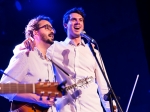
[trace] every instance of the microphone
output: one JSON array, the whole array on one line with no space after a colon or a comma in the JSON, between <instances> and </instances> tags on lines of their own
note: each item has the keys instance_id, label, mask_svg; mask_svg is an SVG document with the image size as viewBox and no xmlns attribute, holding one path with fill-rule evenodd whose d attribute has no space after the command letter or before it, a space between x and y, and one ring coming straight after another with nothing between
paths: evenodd
<instances>
[{"instance_id":1,"label":"microphone","mask_svg":"<svg viewBox=\"0 0 150 112\"><path fill-rule=\"evenodd\" d=\"M82 31L80 34L80 36L86 38L89 42L96 43L96 41L91 37L87 35L85 31Z\"/></svg>"}]
</instances>

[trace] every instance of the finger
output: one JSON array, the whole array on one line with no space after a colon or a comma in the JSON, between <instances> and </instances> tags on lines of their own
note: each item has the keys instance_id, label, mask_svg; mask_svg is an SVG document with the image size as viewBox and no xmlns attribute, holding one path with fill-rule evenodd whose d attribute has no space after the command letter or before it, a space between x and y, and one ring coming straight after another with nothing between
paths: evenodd
<instances>
[{"instance_id":1,"label":"finger","mask_svg":"<svg viewBox=\"0 0 150 112\"><path fill-rule=\"evenodd\" d=\"M28 43L28 46L27 48L30 52L31 50L31 41L29 39L27 43Z\"/></svg>"},{"instance_id":2,"label":"finger","mask_svg":"<svg viewBox=\"0 0 150 112\"><path fill-rule=\"evenodd\" d=\"M116 112L117 107L115 106L113 106L113 108L114 112Z\"/></svg>"},{"instance_id":3,"label":"finger","mask_svg":"<svg viewBox=\"0 0 150 112\"><path fill-rule=\"evenodd\" d=\"M54 105L55 102L53 101L49 101L49 105L52 105L50 106Z\"/></svg>"},{"instance_id":4,"label":"finger","mask_svg":"<svg viewBox=\"0 0 150 112\"><path fill-rule=\"evenodd\" d=\"M29 43L30 39L28 38L23 41L25 42L23 42L26 49L29 49Z\"/></svg>"},{"instance_id":5,"label":"finger","mask_svg":"<svg viewBox=\"0 0 150 112\"><path fill-rule=\"evenodd\" d=\"M95 46L92 42L91 44L94 49L95 47Z\"/></svg>"},{"instance_id":6,"label":"finger","mask_svg":"<svg viewBox=\"0 0 150 112\"><path fill-rule=\"evenodd\" d=\"M30 48L33 52L34 51L35 43L34 45L35 42L34 41L30 41Z\"/></svg>"},{"instance_id":7,"label":"finger","mask_svg":"<svg viewBox=\"0 0 150 112\"><path fill-rule=\"evenodd\" d=\"M28 38L32 41L33 41L35 40L31 37Z\"/></svg>"},{"instance_id":8,"label":"finger","mask_svg":"<svg viewBox=\"0 0 150 112\"><path fill-rule=\"evenodd\" d=\"M35 43L34 39L31 37L28 38L28 39L30 50L34 51Z\"/></svg>"},{"instance_id":9,"label":"finger","mask_svg":"<svg viewBox=\"0 0 150 112\"><path fill-rule=\"evenodd\" d=\"M33 39L32 43L33 41L33 46L35 46L31 48L34 50L34 48L36 45L35 41Z\"/></svg>"},{"instance_id":10,"label":"finger","mask_svg":"<svg viewBox=\"0 0 150 112\"><path fill-rule=\"evenodd\" d=\"M54 103L50 103L48 104L50 107L54 105Z\"/></svg>"},{"instance_id":11,"label":"finger","mask_svg":"<svg viewBox=\"0 0 150 112\"><path fill-rule=\"evenodd\" d=\"M28 43L29 42L25 41L23 43L26 49L28 49Z\"/></svg>"},{"instance_id":12,"label":"finger","mask_svg":"<svg viewBox=\"0 0 150 112\"><path fill-rule=\"evenodd\" d=\"M54 102L54 99L56 98L50 98L50 101L53 102Z\"/></svg>"}]
</instances>

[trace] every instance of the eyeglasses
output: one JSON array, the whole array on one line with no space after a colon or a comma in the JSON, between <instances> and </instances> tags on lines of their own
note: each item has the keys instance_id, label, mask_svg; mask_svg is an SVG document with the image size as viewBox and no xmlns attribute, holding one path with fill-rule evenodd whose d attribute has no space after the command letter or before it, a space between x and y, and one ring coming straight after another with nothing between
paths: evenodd
<instances>
[{"instance_id":1,"label":"eyeglasses","mask_svg":"<svg viewBox=\"0 0 150 112\"><path fill-rule=\"evenodd\" d=\"M38 30L42 28L43 28L47 29L51 31L51 30L55 31L53 32L56 33L56 30L51 26L47 24L45 25L44 25L38 28Z\"/></svg>"}]
</instances>

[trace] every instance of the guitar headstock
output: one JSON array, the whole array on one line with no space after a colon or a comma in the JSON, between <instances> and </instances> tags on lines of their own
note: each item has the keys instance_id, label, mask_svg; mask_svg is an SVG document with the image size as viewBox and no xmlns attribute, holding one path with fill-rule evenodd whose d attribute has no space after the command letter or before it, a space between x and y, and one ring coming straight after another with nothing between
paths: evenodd
<instances>
[{"instance_id":1,"label":"guitar headstock","mask_svg":"<svg viewBox=\"0 0 150 112\"><path fill-rule=\"evenodd\" d=\"M67 90L66 92L66 86L65 88L66 81L65 81L60 84L57 83L59 82L40 82L36 84L35 85L35 93L41 96L56 97L61 97L66 94ZM89 77L87 77L83 79L78 80L78 83L77 81L76 86L81 87L88 84L93 81L94 78L91 76ZM75 86L73 84L70 88L69 86L68 89L70 89Z\"/></svg>"},{"instance_id":2,"label":"guitar headstock","mask_svg":"<svg viewBox=\"0 0 150 112\"><path fill-rule=\"evenodd\" d=\"M56 82L40 82L36 84L35 85L35 93L42 96L55 97L62 97L62 93L58 90L58 85L60 85Z\"/></svg>"}]
</instances>

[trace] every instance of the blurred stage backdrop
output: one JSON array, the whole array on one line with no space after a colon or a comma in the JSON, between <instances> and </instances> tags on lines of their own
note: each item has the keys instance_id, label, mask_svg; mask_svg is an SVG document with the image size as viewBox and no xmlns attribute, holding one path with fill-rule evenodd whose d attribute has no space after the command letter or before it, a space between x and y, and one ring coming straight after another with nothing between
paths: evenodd
<instances>
[{"instance_id":1,"label":"blurred stage backdrop","mask_svg":"<svg viewBox=\"0 0 150 112\"><path fill-rule=\"evenodd\" d=\"M150 74L149 70L150 60L150 53L148 48L150 47L149 40L150 36L149 32L150 30L149 23L150 19L149 6L150 4L145 0L138 1L134 0L0 0L0 69L4 69L6 68L13 53L12 51L16 45L22 42L25 38L23 33L26 26L30 19L38 15L43 15L50 16L54 20L53 25L57 32L54 38L59 41L64 40L66 37L62 24L63 14L68 10L74 7L80 7L84 8L86 14L85 23L85 29L86 33L95 39L99 45L100 51L105 64L108 75L112 86L116 95L120 97L119 101L123 111L125 111L130 97L137 74L139 74L139 79L129 108L129 112L150 112ZM0 97L0 112L8 112L10 103L4 98Z\"/></svg>"}]
</instances>

